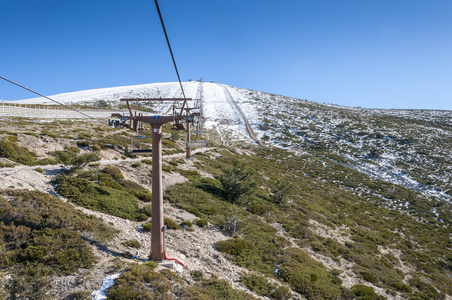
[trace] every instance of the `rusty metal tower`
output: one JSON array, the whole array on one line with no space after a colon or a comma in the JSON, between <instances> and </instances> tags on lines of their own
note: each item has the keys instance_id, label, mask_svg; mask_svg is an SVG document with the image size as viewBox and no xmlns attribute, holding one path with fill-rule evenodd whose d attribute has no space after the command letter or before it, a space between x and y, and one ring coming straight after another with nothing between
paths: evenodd
<instances>
[{"instance_id":1,"label":"rusty metal tower","mask_svg":"<svg viewBox=\"0 0 452 300\"><path fill-rule=\"evenodd\" d=\"M197 107L196 103L200 103L199 99L185 98L144 98L140 99L121 99L120 101L125 102L129 111L129 115L124 115L117 113L113 113L111 117L119 118L120 122L114 122L122 127L128 128L134 131L142 130L141 123L151 124L152 132L152 215L151 222L152 226L151 235L151 248L150 259L156 261L160 261L164 260L164 252L163 229L164 224L163 211L162 167L162 125L166 123L173 123L174 130L185 130L189 133L190 124L196 124L201 118L200 107ZM153 102L169 102L172 107L170 114L160 114L146 115L132 111L131 102L142 102L140 101ZM188 156L190 147L196 147L196 145L190 145L188 141L186 145ZM194 105L190 108L188 103L194 100Z\"/></svg>"}]
</instances>

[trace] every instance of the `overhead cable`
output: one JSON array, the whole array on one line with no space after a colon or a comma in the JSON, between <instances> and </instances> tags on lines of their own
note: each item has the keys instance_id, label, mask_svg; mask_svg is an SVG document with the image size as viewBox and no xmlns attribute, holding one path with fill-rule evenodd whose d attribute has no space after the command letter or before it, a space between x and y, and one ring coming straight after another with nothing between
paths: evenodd
<instances>
[{"instance_id":1,"label":"overhead cable","mask_svg":"<svg viewBox=\"0 0 452 300\"><path fill-rule=\"evenodd\" d=\"M174 56L172 50L167 33L162 16L157 0L154 0L159 16L164 33L168 46L172 59L175 69L178 79L182 93L184 98L186 98L185 94L181 81L179 74Z\"/></svg>"}]
</instances>

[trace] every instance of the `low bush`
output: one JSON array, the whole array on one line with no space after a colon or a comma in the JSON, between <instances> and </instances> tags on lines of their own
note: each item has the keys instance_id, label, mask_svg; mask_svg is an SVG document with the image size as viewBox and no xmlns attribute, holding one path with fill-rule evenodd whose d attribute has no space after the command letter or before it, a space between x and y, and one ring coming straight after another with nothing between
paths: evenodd
<instances>
[{"instance_id":1,"label":"low bush","mask_svg":"<svg viewBox=\"0 0 452 300\"><path fill-rule=\"evenodd\" d=\"M204 219L195 219L193 222L195 225L202 228L207 226L208 225L208 221Z\"/></svg>"},{"instance_id":2,"label":"low bush","mask_svg":"<svg viewBox=\"0 0 452 300\"><path fill-rule=\"evenodd\" d=\"M275 287L274 285L270 284L266 278L262 276L254 274L245 274L247 275L242 275L241 280L241 281L246 287L260 296L269 296Z\"/></svg>"},{"instance_id":3,"label":"low bush","mask_svg":"<svg viewBox=\"0 0 452 300\"><path fill-rule=\"evenodd\" d=\"M69 177L67 176L58 176L54 181L57 193L74 203L83 207L93 210L109 214L126 219L137 220L140 213L137 200L134 196L124 191L120 191L109 187L101 186L95 184L85 179Z\"/></svg>"},{"instance_id":4,"label":"low bush","mask_svg":"<svg viewBox=\"0 0 452 300\"><path fill-rule=\"evenodd\" d=\"M355 295L357 300L374 300L385 299L385 298L376 294L373 288L365 285L357 284L353 286L352 286L351 290Z\"/></svg>"},{"instance_id":5,"label":"low bush","mask_svg":"<svg viewBox=\"0 0 452 300\"><path fill-rule=\"evenodd\" d=\"M0 258L0 265L2 271L12 275L10 282L3 287L11 299L45 299L53 296L47 294L50 282L47 276L59 276L73 274L83 268L87 269L93 266L95 262L95 257L91 248L83 238L88 238L94 242L102 244L110 240L117 232L106 225L99 219L93 216L88 216L77 210L73 206L47 194L35 191L27 191L13 190L0 193L8 197L8 201L0 196L0 244L2 248L2 254Z\"/></svg>"},{"instance_id":6,"label":"low bush","mask_svg":"<svg viewBox=\"0 0 452 300\"><path fill-rule=\"evenodd\" d=\"M0 157L4 157L18 163L31 166L35 165L35 154L31 152L27 149L16 144L15 141L11 141L11 139L5 138L0 138Z\"/></svg>"},{"instance_id":7,"label":"low bush","mask_svg":"<svg viewBox=\"0 0 452 300\"><path fill-rule=\"evenodd\" d=\"M423 281L419 278L419 277L415 276L409 279L409 283L414 287L419 290L418 296L423 299L438 299L440 298L438 293L435 288L431 285Z\"/></svg>"},{"instance_id":8,"label":"low bush","mask_svg":"<svg viewBox=\"0 0 452 300\"><path fill-rule=\"evenodd\" d=\"M139 213L136 218L136 220L140 222L145 221L146 221L150 218L149 217L148 215L143 213Z\"/></svg>"},{"instance_id":9,"label":"low bush","mask_svg":"<svg viewBox=\"0 0 452 300\"><path fill-rule=\"evenodd\" d=\"M186 221L181 222L180 226L185 227L192 227L193 225L191 221L186 220Z\"/></svg>"},{"instance_id":10,"label":"low bush","mask_svg":"<svg viewBox=\"0 0 452 300\"><path fill-rule=\"evenodd\" d=\"M152 200L152 193L144 187L137 183L130 180L119 180L118 183L122 186L124 190L133 195L139 199L144 202L151 202Z\"/></svg>"},{"instance_id":11,"label":"low bush","mask_svg":"<svg viewBox=\"0 0 452 300\"><path fill-rule=\"evenodd\" d=\"M35 162L35 165L56 165L59 163L54 159L49 158L46 158L38 160Z\"/></svg>"},{"instance_id":12,"label":"low bush","mask_svg":"<svg viewBox=\"0 0 452 300\"><path fill-rule=\"evenodd\" d=\"M169 218L164 218L164 225L167 226L167 229L174 230L179 230L180 228L180 226L174 221Z\"/></svg>"},{"instance_id":13,"label":"low bush","mask_svg":"<svg viewBox=\"0 0 452 300\"><path fill-rule=\"evenodd\" d=\"M117 181L119 180L123 180L124 178L124 177L121 171L118 167L110 165L106 165L102 171L104 173L111 175L112 178Z\"/></svg>"},{"instance_id":14,"label":"low bush","mask_svg":"<svg viewBox=\"0 0 452 300\"><path fill-rule=\"evenodd\" d=\"M215 244L215 247L220 251L228 254L237 256L241 254L245 250L253 250L254 246L245 240L241 238L232 238L224 241L220 241Z\"/></svg>"},{"instance_id":15,"label":"low bush","mask_svg":"<svg viewBox=\"0 0 452 300\"><path fill-rule=\"evenodd\" d=\"M204 279L204 274L202 270L194 270L190 272L191 277L196 281L200 281L200 280Z\"/></svg>"},{"instance_id":16,"label":"low bush","mask_svg":"<svg viewBox=\"0 0 452 300\"><path fill-rule=\"evenodd\" d=\"M151 232L152 228L152 226L151 222L146 223L142 224L143 231L147 232Z\"/></svg>"},{"instance_id":17,"label":"low bush","mask_svg":"<svg viewBox=\"0 0 452 300\"><path fill-rule=\"evenodd\" d=\"M290 289L284 286L281 286L277 287L271 292L269 296L271 299L282 300L286 300L291 298L292 294L290 291Z\"/></svg>"},{"instance_id":18,"label":"low bush","mask_svg":"<svg viewBox=\"0 0 452 300\"><path fill-rule=\"evenodd\" d=\"M80 149L76 147L66 145L63 150L55 151L55 156L58 162L66 166L71 168L67 173L74 174L77 170L81 169L86 165L93 162L100 160L100 156L99 152L92 152L80 154Z\"/></svg>"},{"instance_id":19,"label":"low bush","mask_svg":"<svg viewBox=\"0 0 452 300\"><path fill-rule=\"evenodd\" d=\"M304 296L309 299L314 299L318 298L327 299L333 299L338 298L341 294L340 285L337 284L333 277L322 264L314 260L305 252L299 249L291 248L286 251L283 260L284 262L279 269L278 276L291 285L291 287Z\"/></svg>"},{"instance_id":20,"label":"low bush","mask_svg":"<svg viewBox=\"0 0 452 300\"><path fill-rule=\"evenodd\" d=\"M155 299L154 297L161 297L167 292L158 289L159 285L169 283L166 278L158 273L153 271L153 269L145 265L132 264L122 273L118 279L116 279L114 285L107 290L108 299ZM146 287L145 283L150 284L151 288Z\"/></svg>"},{"instance_id":21,"label":"low bush","mask_svg":"<svg viewBox=\"0 0 452 300\"><path fill-rule=\"evenodd\" d=\"M177 274L169 270L164 270L160 272L155 272L154 270L157 265L153 262L147 262L143 264L133 264L127 267L127 268L107 291L108 299L170 299L170 294L175 294L179 295L183 293L183 289L180 287L181 279Z\"/></svg>"},{"instance_id":22,"label":"low bush","mask_svg":"<svg viewBox=\"0 0 452 300\"><path fill-rule=\"evenodd\" d=\"M143 213L149 217L153 216L152 215L152 206L150 205L146 205L141 209L142 213Z\"/></svg>"}]
</instances>

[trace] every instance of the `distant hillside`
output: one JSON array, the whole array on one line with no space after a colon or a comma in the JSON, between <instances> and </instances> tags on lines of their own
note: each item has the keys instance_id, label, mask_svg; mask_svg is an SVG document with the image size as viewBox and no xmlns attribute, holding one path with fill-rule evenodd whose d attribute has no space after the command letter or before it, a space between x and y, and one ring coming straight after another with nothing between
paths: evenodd
<instances>
[{"instance_id":1,"label":"distant hillside","mask_svg":"<svg viewBox=\"0 0 452 300\"><path fill-rule=\"evenodd\" d=\"M204 128L209 138L209 148L196 149L193 159L184 159L184 133L172 130L170 123L163 128L163 158L165 215L174 221L166 234L166 247L172 256L183 258L188 268L177 273L131 258L146 259L150 251L149 232L150 209L149 202L151 158L130 156L129 149L134 133L125 129L114 129L96 122L69 120L38 122L34 119L5 118L0 136L0 249L0 299L30 298L33 294L45 299L86 299L97 290L108 275L119 275L107 293L110 299L136 298L225 299L450 299L452 295L451 208L451 171L452 111L364 109L323 104L213 83L188 82L183 84L187 97L202 98L202 109L205 117ZM102 104L112 112L117 111L120 97L181 97L177 83L159 83L139 86L94 90L50 96L56 100L68 103ZM70 155L83 155L97 160L70 174L64 174L61 159ZM157 115L169 107L154 105L147 108ZM240 177L242 186L231 186L234 176ZM149 147L149 138L138 142L138 147ZM148 127L142 134L149 134Z\"/></svg>"}]
</instances>

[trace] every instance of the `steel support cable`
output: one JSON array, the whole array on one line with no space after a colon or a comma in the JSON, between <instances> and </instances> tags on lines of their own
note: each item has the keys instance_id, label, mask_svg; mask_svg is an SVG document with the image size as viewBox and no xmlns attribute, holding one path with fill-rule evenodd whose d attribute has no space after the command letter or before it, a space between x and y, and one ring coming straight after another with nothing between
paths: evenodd
<instances>
[{"instance_id":1,"label":"steel support cable","mask_svg":"<svg viewBox=\"0 0 452 300\"><path fill-rule=\"evenodd\" d=\"M4 80L22 88L31 92L47 99L58 104L76 112L89 118L99 122L103 124L105 124L105 122L93 117L86 114L62 103L48 97L35 91L20 84L13 81L2 76L0 76L0 78Z\"/></svg>"},{"instance_id":2,"label":"steel support cable","mask_svg":"<svg viewBox=\"0 0 452 300\"><path fill-rule=\"evenodd\" d=\"M154 0L158 13L161 23L164 33L167 43L171 56L175 69L178 79L181 89L182 93L184 98L186 98L185 94L181 81L176 63L172 50L169 39L167 33L162 16L157 0Z\"/></svg>"}]
</instances>

